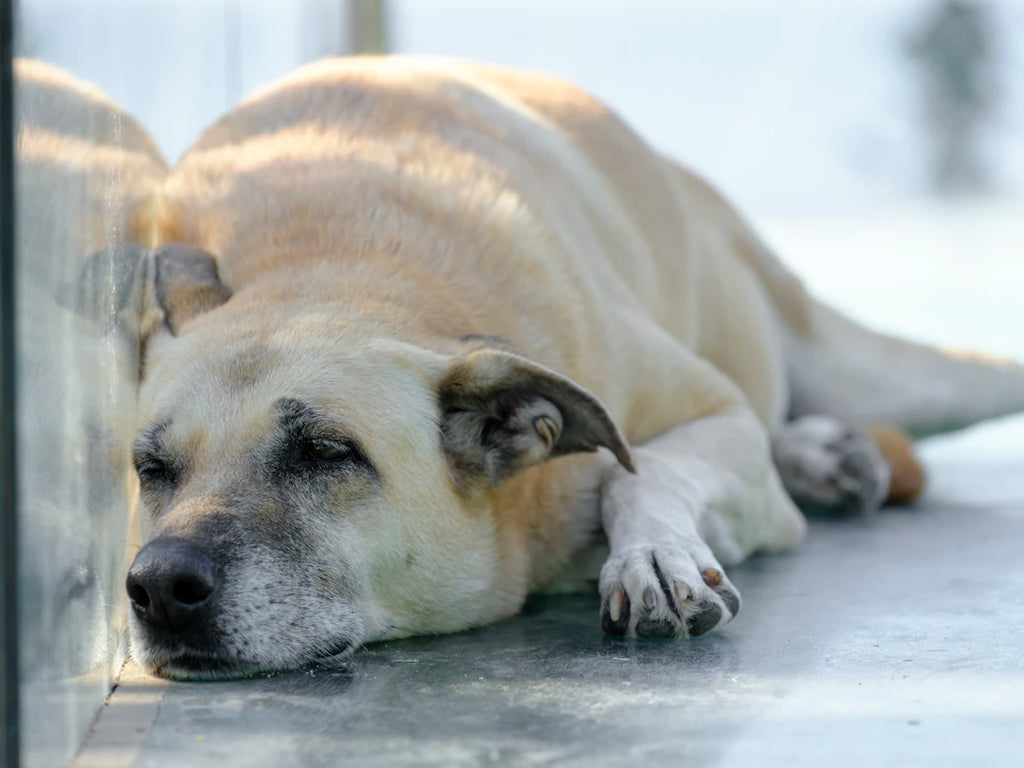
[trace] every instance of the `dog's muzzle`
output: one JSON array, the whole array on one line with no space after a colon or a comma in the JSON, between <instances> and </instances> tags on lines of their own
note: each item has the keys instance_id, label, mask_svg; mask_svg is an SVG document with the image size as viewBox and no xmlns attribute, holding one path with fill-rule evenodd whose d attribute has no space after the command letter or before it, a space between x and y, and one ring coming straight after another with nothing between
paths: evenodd
<instances>
[{"instance_id":1,"label":"dog's muzzle","mask_svg":"<svg viewBox=\"0 0 1024 768\"><path fill-rule=\"evenodd\" d=\"M185 541L173 539L155 539L140 550L128 572L126 587L134 614L146 627L147 633L166 642L202 635L204 626L210 624L211 610L222 582L221 569L208 554L198 547Z\"/></svg>"},{"instance_id":2,"label":"dog's muzzle","mask_svg":"<svg viewBox=\"0 0 1024 768\"><path fill-rule=\"evenodd\" d=\"M132 652L135 659L154 674L174 679L223 679L245 677L264 672L300 667L350 654L359 643L350 631L340 631L337 641L313 641L306 652L301 650L255 654L250 651L250 643L225 614L230 608L232 585L232 563L238 562L229 554L211 552L198 543L174 537L161 538L151 541L139 551L128 572L125 586L130 603Z\"/></svg>"}]
</instances>

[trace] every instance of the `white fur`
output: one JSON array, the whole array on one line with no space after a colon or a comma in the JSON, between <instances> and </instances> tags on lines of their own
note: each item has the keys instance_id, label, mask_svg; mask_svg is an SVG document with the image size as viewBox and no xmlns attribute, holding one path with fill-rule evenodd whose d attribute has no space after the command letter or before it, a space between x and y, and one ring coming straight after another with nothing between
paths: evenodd
<instances>
[{"instance_id":1,"label":"white fur","mask_svg":"<svg viewBox=\"0 0 1024 768\"><path fill-rule=\"evenodd\" d=\"M875 444L869 437L830 416L803 416L774 431L772 449L776 467L787 491L802 508L824 512L874 512L885 502L892 471Z\"/></svg>"},{"instance_id":2,"label":"white fur","mask_svg":"<svg viewBox=\"0 0 1024 768\"><path fill-rule=\"evenodd\" d=\"M600 591L605 605L617 590L625 592L633 609L628 632L636 635L645 599L649 607L645 619L673 623L677 635L685 635L686 620L710 602L722 608L720 626L735 615L716 591L703 581L702 571L709 569L722 573L722 563L737 563L756 550L774 550L794 545L806 530L803 518L779 487L766 459L764 431L751 412L741 408L681 425L634 450L638 473L633 475L618 466L609 466L601 507L602 521L611 552L601 572ZM661 586L654 563L677 598L673 605ZM723 585L737 592L723 572Z\"/></svg>"}]
</instances>

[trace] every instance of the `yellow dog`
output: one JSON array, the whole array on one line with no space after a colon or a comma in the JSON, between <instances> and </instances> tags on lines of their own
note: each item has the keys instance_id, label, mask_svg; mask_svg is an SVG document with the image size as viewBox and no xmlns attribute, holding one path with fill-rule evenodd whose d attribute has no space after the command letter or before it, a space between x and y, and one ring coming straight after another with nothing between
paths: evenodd
<instances>
[{"instance_id":1,"label":"yellow dog","mask_svg":"<svg viewBox=\"0 0 1024 768\"><path fill-rule=\"evenodd\" d=\"M574 553L606 546L600 577L603 628L609 633L680 638L709 632L734 618L741 600L722 568L757 552L791 548L806 530L798 505L830 511L873 510L893 487L908 498L920 488L919 471L898 431L884 433L888 462L860 428L877 421L922 434L1024 407L1024 376L1017 367L966 361L871 333L817 303L707 184L655 152L605 106L572 85L540 75L432 58L360 58L317 62L253 95L208 129L168 176L155 206L158 249L136 253L119 288L120 325L135 334L143 351L135 461L151 536L127 576L134 654L151 671L178 678L296 667L382 638L455 631L515 614L527 594L563 577Z\"/></svg>"}]
</instances>

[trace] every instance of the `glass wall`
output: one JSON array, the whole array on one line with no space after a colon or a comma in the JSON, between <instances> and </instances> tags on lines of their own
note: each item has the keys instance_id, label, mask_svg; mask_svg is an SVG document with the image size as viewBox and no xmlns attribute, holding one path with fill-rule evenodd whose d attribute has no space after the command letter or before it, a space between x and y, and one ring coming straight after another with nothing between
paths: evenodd
<instances>
[{"instance_id":1,"label":"glass wall","mask_svg":"<svg viewBox=\"0 0 1024 768\"><path fill-rule=\"evenodd\" d=\"M120 657L122 606L118 584L128 552L130 500L134 491L129 472L130 435L121 427L130 421L138 362L126 339L113 328L114 297L102 289L118 275L103 275L94 295L83 294L75 282L89 254L116 249L140 238L135 221L166 165L139 125L95 90L53 65L19 60L14 65L16 114L19 371L20 553L22 716L24 746L46 763L60 764L94 715L96 704L109 689L112 666Z\"/></svg>"},{"instance_id":2,"label":"glass wall","mask_svg":"<svg viewBox=\"0 0 1024 768\"><path fill-rule=\"evenodd\" d=\"M0 761L4 765L16 765L19 750L18 731L19 724L17 651L18 637L16 616L17 604L17 536L15 406L15 335L13 326L14 266L14 230L13 81L11 67L13 41L12 12L8 3L0 3L0 725Z\"/></svg>"},{"instance_id":3,"label":"glass wall","mask_svg":"<svg viewBox=\"0 0 1024 768\"><path fill-rule=\"evenodd\" d=\"M138 351L120 320L132 308L125 290L128 261L118 255L153 242L153 202L168 167L208 124L257 85L310 60L351 49L355 35L361 47L372 47L376 35L372 3L353 8L335 0L268 2L235 0L135 3L111 0L23 0L18 8L14 88L17 221L18 435L20 458L19 552L21 731L23 765L68 765L108 691L126 652L124 574L142 536L133 510L137 489L130 462Z\"/></svg>"}]
</instances>

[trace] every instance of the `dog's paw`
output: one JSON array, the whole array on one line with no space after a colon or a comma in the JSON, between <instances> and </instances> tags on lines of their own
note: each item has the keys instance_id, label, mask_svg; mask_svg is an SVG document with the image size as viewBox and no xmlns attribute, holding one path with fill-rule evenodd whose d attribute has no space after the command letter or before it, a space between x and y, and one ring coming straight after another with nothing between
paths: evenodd
<instances>
[{"instance_id":1,"label":"dog's paw","mask_svg":"<svg viewBox=\"0 0 1024 768\"><path fill-rule=\"evenodd\" d=\"M608 634L648 638L685 638L704 634L728 623L740 610L740 595L709 551L695 556L682 547L663 546L638 548L610 557L602 568L600 580L602 629Z\"/></svg>"},{"instance_id":2,"label":"dog's paw","mask_svg":"<svg viewBox=\"0 0 1024 768\"><path fill-rule=\"evenodd\" d=\"M805 511L828 514L869 513L876 511L885 500L890 485L890 468L873 441L864 434L832 418L824 416L805 416L786 424L773 436L772 447L773 457L784 486L795 502Z\"/></svg>"}]
</instances>

